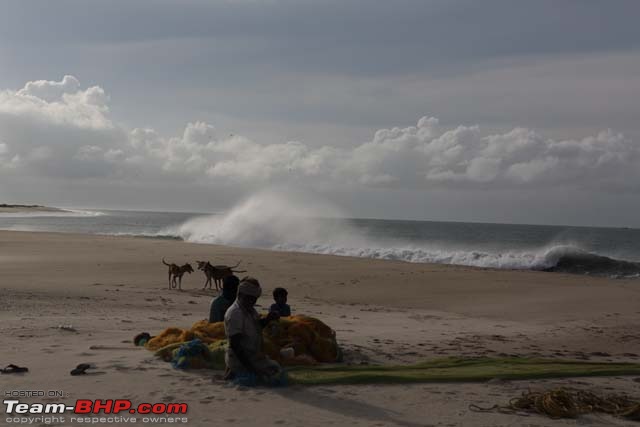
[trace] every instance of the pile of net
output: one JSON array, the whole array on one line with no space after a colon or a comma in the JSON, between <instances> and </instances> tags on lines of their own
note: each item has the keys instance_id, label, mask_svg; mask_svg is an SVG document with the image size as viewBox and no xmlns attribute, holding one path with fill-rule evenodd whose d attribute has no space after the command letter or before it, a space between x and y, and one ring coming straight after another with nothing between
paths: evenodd
<instances>
[{"instance_id":1,"label":"pile of net","mask_svg":"<svg viewBox=\"0 0 640 427\"><path fill-rule=\"evenodd\" d=\"M270 322L263 330L263 350L267 356L283 365L315 365L319 363L332 363L341 360L341 352L336 340L335 331L318 319L302 315L281 318L277 321ZM225 335L223 322L211 323L203 320L197 322L189 329L171 327L146 342L145 347L153 351L164 360L172 362L176 368L197 368L224 369L224 354L228 345Z\"/></svg>"},{"instance_id":2,"label":"pile of net","mask_svg":"<svg viewBox=\"0 0 640 427\"><path fill-rule=\"evenodd\" d=\"M411 383L440 382L470 382L485 381L497 378L514 380L598 376L640 375L640 364L630 363L604 363L551 359L511 357L501 358L462 358L451 357L429 360L418 364L394 366L384 365L349 366L344 365L296 367L289 369L288 374L290 383L309 385Z\"/></svg>"},{"instance_id":3,"label":"pile of net","mask_svg":"<svg viewBox=\"0 0 640 427\"><path fill-rule=\"evenodd\" d=\"M508 404L504 406L495 405L489 408L485 408L474 405L470 405L471 410L479 412L489 412L496 411L509 414L523 414L534 413L547 416L554 419L565 418L576 418L581 415L591 413L603 413L636 421L640 421L640 402L625 395L615 394L600 396L590 391L561 387L546 391L531 391L525 392L519 397L510 400Z\"/></svg>"}]
</instances>

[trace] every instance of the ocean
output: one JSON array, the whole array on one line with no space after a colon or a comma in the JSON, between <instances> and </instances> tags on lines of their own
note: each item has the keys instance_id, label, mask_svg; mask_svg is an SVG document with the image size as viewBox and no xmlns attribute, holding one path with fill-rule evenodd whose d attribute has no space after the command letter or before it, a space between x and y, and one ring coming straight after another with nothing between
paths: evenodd
<instances>
[{"instance_id":1,"label":"ocean","mask_svg":"<svg viewBox=\"0 0 640 427\"><path fill-rule=\"evenodd\" d=\"M198 243L214 243L234 246L396 260L418 263L439 263L504 269L537 270L625 278L640 278L640 233L638 229L447 222L341 218L316 218L295 213L293 209L266 208L248 202L235 207L225 213L210 214L104 210L72 210L68 212L48 212L24 214L0 214L0 230L65 232L131 236L164 239L178 239Z\"/></svg>"}]
</instances>

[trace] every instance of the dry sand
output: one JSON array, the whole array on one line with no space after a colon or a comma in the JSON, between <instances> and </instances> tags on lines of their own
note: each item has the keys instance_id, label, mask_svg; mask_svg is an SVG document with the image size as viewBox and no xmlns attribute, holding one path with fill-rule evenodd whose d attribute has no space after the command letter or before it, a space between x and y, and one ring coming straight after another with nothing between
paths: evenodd
<instances>
[{"instance_id":1,"label":"dry sand","mask_svg":"<svg viewBox=\"0 0 640 427\"><path fill-rule=\"evenodd\" d=\"M593 415L574 420L554 421L538 416L525 417L468 411L468 404L492 405L505 402L524 391L562 384L604 392L625 392L640 396L640 385L633 377L456 384L373 386L291 387L284 389L246 389L229 386L207 371L181 372L154 358L151 352L131 346L132 337L143 330L154 334L169 326L186 327L206 316L214 292L201 290L205 278L200 271L184 278L182 292L168 289L166 267L161 264L161 257L176 263L206 259L215 264L233 264L242 259L242 266L262 281L266 296L259 301L264 307L271 303L269 293L275 286L287 286L293 311L318 317L334 328L349 363L407 363L430 357L496 355L546 356L588 360L640 362L640 282L549 273L506 271L243 249L166 240L48 233L1 232L0 237L0 326L3 339L0 354L0 364L16 363L30 368L29 374L0 375L3 393L10 390L61 390L67 395L62 401L72 404L77 399L129 398L134 402L188 402L188 425L308 426L325 425L471 426L632 425L621 420ZM97 365L90 376L69 376L69 371L81 361ZM22 398L33 403L37 398Z\"/></svg>"}]
</instances>

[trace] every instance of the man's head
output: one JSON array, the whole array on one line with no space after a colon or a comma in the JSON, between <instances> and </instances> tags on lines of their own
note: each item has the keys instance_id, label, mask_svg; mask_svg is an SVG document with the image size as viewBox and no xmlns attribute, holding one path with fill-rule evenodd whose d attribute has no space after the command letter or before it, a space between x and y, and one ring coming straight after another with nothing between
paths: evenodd
<instances>
[{"instance_id":1,"label":"man's head","mask_svg":"<svg viewBox=\"0 0 640 427\"><path fill-rule=\"evenodd\" d=\"M281 287L278 287L274 289L273 293L273 297L276 303L281 304L285 304L287 303L287 299L288 293L286 289Z\"/></svg>"},{"instance_id":2,"label":"man's head","mask_svg":"<svg viewBox=\"0 0 640 427\"><path fill-rule=\"evenodd\" d=\"M238 291L237 298L240 305L247 310L253 308L253 307L262 293L261 289L260 284L257 279L247 276L241 280L238 287Z\"/></svg>"},{"instance_id":3,"label":"man's head","mask_svg":"<svg viewBox=\"0 0 640 427\"><path fill-rule=\"evenodd\" d=\"M233 301L236 297L240 281L238 277L234 275L230 275L223 278L222 289L223 296L228 299Z\"/></svg>"}]
</instances>

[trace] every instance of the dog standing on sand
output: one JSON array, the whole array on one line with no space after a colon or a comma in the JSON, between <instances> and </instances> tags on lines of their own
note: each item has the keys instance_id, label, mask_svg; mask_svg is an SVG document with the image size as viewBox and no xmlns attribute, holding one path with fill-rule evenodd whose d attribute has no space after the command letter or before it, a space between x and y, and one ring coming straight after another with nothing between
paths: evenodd
<instances>
[{"instance_id":1,"label":"dog standing on sand","mask_svg":"<svg viewBox=\"0 0 640 427\"><path fill-rule=\"evenodd\" d=\"M234 266L218 265L214 266L208 261L196 261L199 270L204 272L206 279L203 289L207 289L207 284L211 290L212 280L215 284L216 290L217 292L221 287L223 279L236 273L244 273L244 270L233 270L238 267L241 261L240 261Z\"/></svg>"},{"instance_id":2,"label":"dog standing on sand","mask_svg":"<svg viewBox=\"0 0 640 427\"><path fill-rule=\"evenodd\" d=\"M169 289L178 287L179 290L181 290L181 283L184 273L188 273L190 274L194 271L192 267L189 263L179 266L173 263L167 264L163 257L162 262L163 264L169 267L168 271Z\"/></svg>"}]
</instances>

